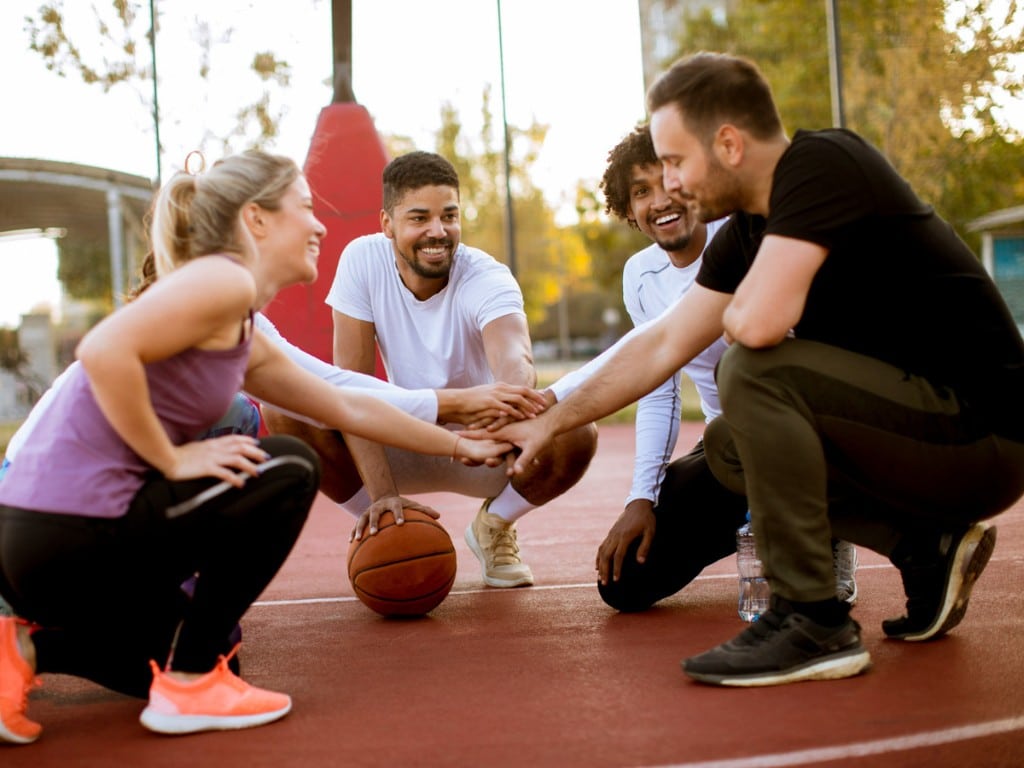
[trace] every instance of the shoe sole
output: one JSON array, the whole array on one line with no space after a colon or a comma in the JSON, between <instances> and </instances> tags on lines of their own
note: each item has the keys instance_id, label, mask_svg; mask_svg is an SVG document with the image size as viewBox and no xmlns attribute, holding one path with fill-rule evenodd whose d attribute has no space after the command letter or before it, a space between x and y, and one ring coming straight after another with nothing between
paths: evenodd
<instances>
[{"instance_id":1,"label":"shoe sole","mask_svg":"<svg viewBox=\"0 0 1024 768\"><path fill-rule=\"evenodd\" d=\"M204 715L179 715L157 712L148 707L140 715L140 723L151 731L168 735L181 735L206 731L243 729L263 725L277 720L288 714L291 709L291 702L288 706L276 711L249 715L226 716Z\"/></svg>"},{"instance_id":2,"label":"shoe sole","mask_svg":"<svg viewBox=\"0 0 1024 768\"><path fill-rule=\"evenodd\" d=\"M29 744L34 742L38 739L38 735L30 737L22 736L11 731L6 728L0 719L0 742L5 742L15 744Z\"/></svg>"},{"instance_id":3,"label":"shoe sole","mask_svg":"<svg viewBox=\"0 0 1024 768\"><path fill-rule=\"evenodd\" d=\"M488 576L486 570L486 560L481 547L475 537L472 530L472 524L465 530L465 540L470 549L481 565L483 582L487 585L498 588L513 588L523 586L532 586L534 582L532 576L526 576L513 579L500 579Z\"/></svg>"},{"instance_id":4,"label":"shoe sole","mask_svg":"<svg viewBox=\"0 0 1024 768\"><path fill-rule=\"evenodd\" d=\"M968 530L960 541L951 564L951 572L948 578L944 601L938 614L930 626L919 632L887 635L891 638L912 642L919 642L942 636L959 624L965 615L973 586L986 566L994 549L997 533L997 528L978 522Z\"/></svg>"},{"instance_id":5,"label":"shoe sole","mask_svg":"<svg viewBox=\"0 0 1024 768\"><path fill-rule=\"evenodd\" d=\"M856 606L858 597L858 590L855 584L853 590L849 597L839 599L847 604L852 607Z\"/></svg>"},{"instance_id":6,"label":"shoe sole","mask_svg":"<svg viewBox=\"0 0 1024 768\"><path fill-rule=\"evenodd\" d=\"M872 666L869 652L861 647L810 661L802 665L785 670L743 675L730 675L699 673L687 670L683 661L683 672L693 679L703 683L732 687L760 687L786 684L803 681L840 679L855 676L868 670Z\"/></svg>"}]
</instances>

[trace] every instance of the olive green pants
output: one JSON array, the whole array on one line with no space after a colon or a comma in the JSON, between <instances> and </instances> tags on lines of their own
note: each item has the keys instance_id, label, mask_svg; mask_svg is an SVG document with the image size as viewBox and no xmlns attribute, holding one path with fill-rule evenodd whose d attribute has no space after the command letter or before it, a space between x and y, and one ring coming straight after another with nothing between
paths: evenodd
<instances>
[{"instance_id":1,"label":"olive green pants","mask_svg":"<svg viewBox=\"0 0 1024 768\"><path fill-rule=\"evenodd\" d=\"M1005 510L1024 493L1024 444L994 435L949 390L883 362L816 342L788 339L773 348L751 349L734 343L720 361L717 378L724 415L707 426L704 437L708 463L716 478L731 491L747 494L759 551L774 594L793 601L819 601L835 596L831 538L844 539L889 556L897 542L957 529Z\"/></svg>"}]
</instances>

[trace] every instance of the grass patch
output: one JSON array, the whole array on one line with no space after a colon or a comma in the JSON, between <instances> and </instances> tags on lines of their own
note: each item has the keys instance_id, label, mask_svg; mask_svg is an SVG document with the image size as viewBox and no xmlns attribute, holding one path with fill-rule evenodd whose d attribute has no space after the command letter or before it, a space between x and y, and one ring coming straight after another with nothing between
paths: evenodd
<instances>
[{"instance_id":1,"label":"grass patch","mask_svg":"<svg viewBox=\"0 0 1024 768\"><path fill-rule=\"evenodd\" d=\"M704 415L700 407L700 398L695 386L684 373L681 377L681 384L680 391L682 400L681 415L681 421L704 421ZM538 389L543 389L564 375L580 366L583 362L557 362L538 367ZM637 404L631 403L622 409L599 420L598 424L610 424L635 423Z\"/></svg>"},{"instance_id":2,"label":"grass patch","mask_svg":"<svg viewBox=\"0 0 1024 768\"><path fill-rule=\"evenodd\" d=\"M13 422L0 422L0 455L5 454L8 443L13 435L20 426L22 422L20 421L15 421Z\"/></svg>"}]
</instances>

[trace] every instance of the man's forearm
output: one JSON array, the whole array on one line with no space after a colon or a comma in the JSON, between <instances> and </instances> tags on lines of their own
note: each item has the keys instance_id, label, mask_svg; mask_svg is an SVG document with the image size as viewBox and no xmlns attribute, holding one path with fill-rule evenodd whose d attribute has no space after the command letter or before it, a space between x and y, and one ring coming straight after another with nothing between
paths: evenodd
<instances>
[{"instance_id":1,"label":"man's forearm","mask_svg":"<svg viewBox=\"0 0 1024 768\"><path fill-rule=\"evenodd\" d=\"M346 433L345 440L368 495L374 501L386 496L399 495L383 446L377 443Z\"/></svg>"}]
</instances>

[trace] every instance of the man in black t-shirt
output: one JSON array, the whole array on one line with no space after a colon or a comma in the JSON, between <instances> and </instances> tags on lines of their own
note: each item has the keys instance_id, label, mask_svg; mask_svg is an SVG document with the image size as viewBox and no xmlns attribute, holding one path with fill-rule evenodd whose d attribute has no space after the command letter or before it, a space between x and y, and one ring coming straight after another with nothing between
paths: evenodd
<instances>
[{"instance_id":1,"label":"man in black t-shirt","mask_svg":"<svg viewBox=\"0 0 1024 768\"><path fill-rule=\"evenodd\" d=\"M669 194L696 204L704 221L736 214L709 246L695 284L672 310L623 347L586 385L536 419L511 425L498 434L522 448L513 470L520 471L555 434L603 416L644 394L723 333L731 343L716 373L723 414L704 431L708 464L721 483L748 496L755 534L773 594L771 610L733 640L683 662L685 673L700 681L719 685L752 686L852 676L871 666L848 606L836 599L830 543L832 535L886 554L901 572L907 599L905 616L882 623L887 637L915 641L942 636L962 620L971 590L993 551L996 529L982 521L1010 507L1024 492L1024 342L991 278L946 222L921 201L878 151L849 130L828 130L785 135L768 85L752 62L727 55L702 53L676 63L649 90L650 128Z\"/></svg>"}]
</instances>

